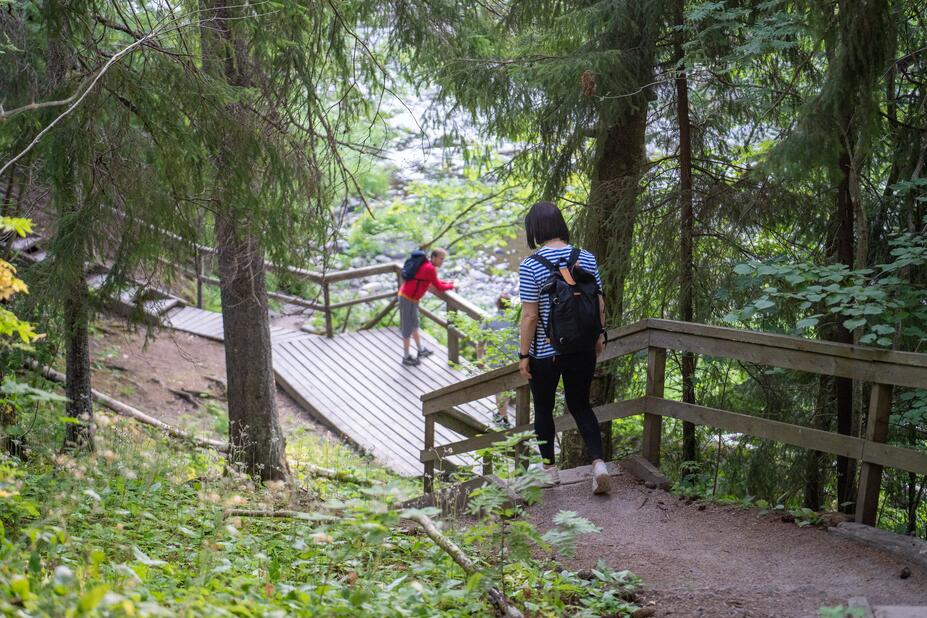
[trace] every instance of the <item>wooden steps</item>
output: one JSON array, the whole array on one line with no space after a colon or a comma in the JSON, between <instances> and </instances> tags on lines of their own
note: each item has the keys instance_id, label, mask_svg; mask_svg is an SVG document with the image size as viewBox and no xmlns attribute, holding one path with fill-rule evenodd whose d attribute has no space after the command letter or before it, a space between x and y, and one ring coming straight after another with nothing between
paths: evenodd
<instances>
[{"instance_id":1,"label":"wooden steps","mask_svg":"<svg viewBox=\"0 0 927 618\"><path fill-rule=\"evenodd\" d=\"M341 334L333 338L316 336L274 345L274 367L279 385L298 402L340 433L372 454L397 473L407 476L420 476L423 470L418 455L424 446L424 420L421 409L420 394L463 379L467 373L447 366L447 352L428 336L424 337L435 353L415 368L401 365L402 341L397 328L385 328ZM495 407L494 400L490 398L461 406L460 411L483 425L489 424ZM436 429L436 439L454 441L467 437L439 425ZM473 457L456 457L449 460L450 465L473 464Z\"/></svg>"}]
</instances>

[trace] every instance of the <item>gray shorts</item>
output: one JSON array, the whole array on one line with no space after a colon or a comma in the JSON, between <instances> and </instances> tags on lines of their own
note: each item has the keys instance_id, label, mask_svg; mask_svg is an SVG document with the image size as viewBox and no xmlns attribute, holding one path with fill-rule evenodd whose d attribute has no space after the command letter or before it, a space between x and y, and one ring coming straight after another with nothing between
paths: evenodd
<instances>
[{"instance_id":1,"label":"gray shorts","mask_svg":"<svg viewBox=\"0 0 927 618\"><path fill-rule=\"evenodd\" d=\"M406 339L412 336L413 331L419 328L419 315L418 304L402 296L398 296L398 302L400 321L400 328L403 339Z\"/></svg>"}]
</instances>

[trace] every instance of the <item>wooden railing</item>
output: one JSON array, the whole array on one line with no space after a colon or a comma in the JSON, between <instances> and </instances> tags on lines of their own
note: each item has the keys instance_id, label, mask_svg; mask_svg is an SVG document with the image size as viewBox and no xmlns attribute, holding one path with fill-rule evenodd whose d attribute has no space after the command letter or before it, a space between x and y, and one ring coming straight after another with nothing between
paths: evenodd
<instances>
[{"instance_id":1,"label":"wooden railing","mask_svg":"<svg viewBox=\"0 0 927 618\"><path fill-rule=\"evenodd\" d=\"M899 352L750 331L665 320L650 319L609 331L609 342L600 362L647 350L647 378L645 396L595 407L600 422L643 413L642 454L656 466L660 461L663 416L859 460L861 464L855 520L871 525L875 523L883 467L891 467L927 476L927 453L886 444L893 386L927 388L927 354ZM664 387L667 349L850 379L872 383L865 437L848 436L736 412L664 399ZM424 447L419 456L424 465L425 492L432 492L435 466L447 457L487 447L517 432L530 431L530 392L526 379L520 375L516 363L422 395L425 422ZM434 423L446 424L457 406L512 389L516 391L516 427L505 431L486 433L449 444L434 445ZM557 432L576 427L569 414L554 418Z\"/></svg>"},{"instance_id":2,"label":"wooden railing","mask_svg":"<svg viewBox=\"0 0 927 618\"><path fill-rule=\"evenodd\" d=\"M363 296L340 302L332 302L332 284L375 276L392 274L396 277L397 290L401 282L401 263L391 262L332 272L319 272L288 266L277 266L267 261L268 270L282 271L321 287L321 302L268 290L268 296L281 301L315 310L323 314L325 322L324 334L330 337L334 335L334 311L357 305L390 299L391 302L360 328L363 330L372 328L385 318L396 305L397 292L392 291ZM447 331L448 357L451 362L459 363L462 342L467 339L466 335L451 324L450 316L458 312L477 320L485 319L488 315L480 308L453 292L441 292L436 295L445 303L448 319L420 306L421 315L436 323ZM206 274L205 263L207 258L215 255L216 249L202 245L193 245L195 266L193 270L181 267L186 274L195 280L196 286L197 307L203 307L203 284L219 285L219 280Z\"/></svg>"},{"instance_id":3,"label":"wooden railing","mask_svg":"<svg viewBox=\"0 0 927 618\"><path fill-rule=\"evenodd\" d=\"M322 302L272 291L268 291L268 297L323 313L325 322L324 334L329 337L334 336L333 311L357 305L391 299L390 303L363 326L361 330L372 328L388 315L397 302L395 291L363 296L349 300L335 303L331 302L331 284L351 280L386 274L396 275L397 289L401 282L401 263L389 262L333 272L317 272L290 266L278 266L267 260L264 264L268 270L285 272L298 278L319 285L321 289ZM182 247L189 247L193 257L193 268L163 260L172 267L179 269L194 280L196 288L196 304L200 309L204 307L203 288L205 284L220 285L220 280L207 274L207 261L217 255L216 248L185 238L142 220L134 220L135 224L145 226ZM421 314L447 330L448 355L450 362L459 363L461 343L467 339L466 335L453 326L449 318L458 311L476 320L483 320L488 316L482 309L453 292L437 293L444 302L448 317L444 318L421 306ZM111 207L113 213L125 219L126 215L120 209Z\"/></svg>"}]
</instances>

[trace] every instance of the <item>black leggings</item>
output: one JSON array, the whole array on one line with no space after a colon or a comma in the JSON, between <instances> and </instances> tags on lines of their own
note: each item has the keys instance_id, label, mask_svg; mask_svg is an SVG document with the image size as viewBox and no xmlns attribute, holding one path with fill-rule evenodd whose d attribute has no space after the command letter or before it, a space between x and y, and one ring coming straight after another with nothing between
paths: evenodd
<instances>
[{"instance_id":1,"label":"black leggings","mask_svg":"<svg viewBox=\"0 0 927 618\"><path fill-rule=\"evenodd\" d=\"M601 436L597 419L590 405L590 390L596 363L596 355L594 350L540 359L531 357L529 364L532 377L529 383L534 401L535 417L535 432L540 443L539 449L542 457L548 465L554 463L554 446L555 428L553 414L557 386L562 375L567 406L575 421L591 460L601 459L603 455Z\"/></svg>"}]
</instances>

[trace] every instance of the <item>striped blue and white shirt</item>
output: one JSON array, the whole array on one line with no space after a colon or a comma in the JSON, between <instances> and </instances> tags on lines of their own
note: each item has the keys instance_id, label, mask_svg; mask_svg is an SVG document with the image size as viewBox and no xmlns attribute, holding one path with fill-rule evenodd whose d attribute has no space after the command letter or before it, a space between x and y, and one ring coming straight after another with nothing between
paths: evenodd
<instances>
[{"instance_id":1,"label":"striped blue and white shirt","mask_svg":"<svg viewBox=\"0 0 927 618\"><path fill-rule=\"evenodd\" d=\"M532 340L529 353L534 358L548 358L557 354L546 338L544 327L548 322L550 311L550 302L547 294L541 295L540 290L551 276L550 269L531 258L527 258L521 262L519 270L519 294L522 302L538 302L539 310L539 319L536 336ZM569 257L573 247L568 245L561 248L540 247L535 253L545 258L557 266L561 259L565 262ZM602 283L595 256L582 248L578 260L579 266L588 271L593 273L600 288Z\"/></svg>"}]
</instances>

